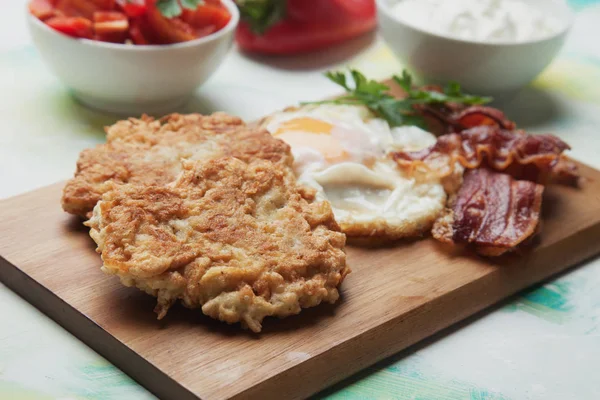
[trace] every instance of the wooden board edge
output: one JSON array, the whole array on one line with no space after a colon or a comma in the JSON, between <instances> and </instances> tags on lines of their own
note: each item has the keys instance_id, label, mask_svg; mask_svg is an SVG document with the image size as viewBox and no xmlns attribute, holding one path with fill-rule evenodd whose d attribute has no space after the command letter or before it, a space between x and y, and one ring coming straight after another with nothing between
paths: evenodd
<instances>
[{"instance_id":1,"label":"wooden board edge","mask_svg":"<svg viewBox=\"0 0 600 400\"><path fill-rule=\"evenodd\" d=\"M116 366L139 384L147 389L160 399L199 400L197 396L142 357L83 314L0 255L0 279L6 286L45 314L73 335Z\"/></svg>"},{"instance_id":2,"label":"wooden board edge","mask_svg":"<svg viewBox=\"0 0 600 400\"><path fill-rule=\"evenodd\" d=\"M520 265L516 268L506 268L499 266L497 270L433 300L401 316L360 334L312 358L266 380L234 396L235 400L259 399L264 400L292 399L299 400L319 392L368 367L442 331L461 321L480 313L492 306L534 285L547 280L592 258L600 253L600 242L592 238L600 237L600 223L558 242L556 248L572 246L573 251L568 253L557 253L549 252L536 259L532 265ZM410 334L400 338L400 334L406 331L405 322L411 319L411 324L420 326L413 332L427 332L425 335ZM464 311L457 314L441 313L449 299L453 298L452 305ZM357 363L347 363L343 353L352 353L352 357ZM520 284L508 290L510 280L519 278ZM521 273L521 268L530 268L535 270L533 274ZM333 370L329 377L318 371ZM471 291L471 287L481 286L477 292ZM437 313L435 321L431 318L433 313ZM281 392L282 387L286 387L286 393ZM441 321L439 314L445 316ZM358 344L367 343L367 347ZM318 388L310 391L309 387ZM554 266L549 269L546 265Z\"/></svg>"},{"instance_id":3,"label":"wooden board edge","mask_svg":"<svg viewBox=\"0 0 600 400\"><path fill-rule=\"evenodd\" d=\"M400 317L391 320L371 330L363 332L307 361L289 369L235 395L233 399L303 399L328 387L451 326L542 280L546 280L596 255L600 250L600 243L593 239L600 236L600 224L590 227L560 242L564 246L573 246L573 252L555 254L551 252L535 260L535 274L522 274L519 269L507 269L497 266L497 270L433 300ZM0 256L0 280L15 292L51 318L98 353L110 361L137 382L161 399L186 400L198 400L199 397L171 378L92 321L4 258ZM431 314L444 308L450 297L454 306L458 303L463 312L457 314L443 313L444 319L431 320ZM411 331L426 331L426 335L409 334L399 338L400 333L407 331L405 324L407 320L420 327ZM523 281L512 290L508 291L497 282L507 282L515 276ZM349 352L357 363L347 363L342 355ZM472 286L481 286L474 301ZM329 377L317 371L329 370L334 371ZM553 265L551 269L540 267L545 264ZM285 387L287 392L281 393L281 387ZM368 343L360 347L359 342Z\"/></svg>"}]
</instances>

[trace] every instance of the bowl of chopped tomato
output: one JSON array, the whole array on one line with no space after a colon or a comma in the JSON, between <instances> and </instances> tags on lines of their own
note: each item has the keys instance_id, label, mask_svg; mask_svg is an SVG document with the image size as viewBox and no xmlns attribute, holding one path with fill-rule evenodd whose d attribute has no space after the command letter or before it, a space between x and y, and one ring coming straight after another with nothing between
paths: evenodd
<instances>
[{"instance_id":1,"label":"bowl of chopped tomato","mask_svg":"<svg viewBox=\"0 0 600 400\"><path fill-rule=\"evenodd\" d=\"M144 113L156 114L171 111L184 104L221 64L232 45L240 13L233 0L30 0L27 19L34 44L50 68L69 88L79 101L91 107L113 113L133 115Z\"/></svg>"}]
</instances>

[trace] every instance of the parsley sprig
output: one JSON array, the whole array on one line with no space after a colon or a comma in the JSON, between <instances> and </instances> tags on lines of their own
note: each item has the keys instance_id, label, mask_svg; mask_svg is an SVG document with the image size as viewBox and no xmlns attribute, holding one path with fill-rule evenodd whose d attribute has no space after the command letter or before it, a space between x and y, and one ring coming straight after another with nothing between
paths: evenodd
<instances>
[{"instance_id":1,"label":"parsley sprig","mask_svg":"<svg viewBox=\"0 0 600 400\"><path fill-rule=\"evenodd\" d=\"M257 34L262 34L268 30L273 25L284 18L286 13L286 0L235 0L236 4L240 11L241 19L245 22L247 22L251 30Z\"/></svg>"},{"instance_id":2,"label":"parsley sprig","mask_svg":"<svg viewBox=\"0 0 600 400\"><path fill-rule=\"evenodd\" d=\"M378 117L384 119L393 127L405 125L411 125L424 126L424 119L415 112L414 105L440 105L446 103L453 103L467 105L478 105L488 103L492 98L471 95L463 93L459 84L454 82L448 84L444 89L443 93L431 90L414 89L412 76L404 69L401 76L394 75L393 79L408 95L402 99L397 99L390 94L390 87L380 82L368 79L360 72L356 70L350 70L349 72L331 71L325 74L327 78L344 88L348 94L332 100L323 101L319 103L361 105L365 106Z\"/></svg>"},{"instance_id":3,"label":"parsley sprig","mask_svg":"<svg viewBox=\"0 0 600 400\"><path fill-rule=\"evenodd\" d=\"M199 5L203 4L203 0L159 0L156 2L156 6L162 15L167 18L172 18L177 17L182 14L184 8L192 10L195 10Z\"/></svg>"}]
</instances>

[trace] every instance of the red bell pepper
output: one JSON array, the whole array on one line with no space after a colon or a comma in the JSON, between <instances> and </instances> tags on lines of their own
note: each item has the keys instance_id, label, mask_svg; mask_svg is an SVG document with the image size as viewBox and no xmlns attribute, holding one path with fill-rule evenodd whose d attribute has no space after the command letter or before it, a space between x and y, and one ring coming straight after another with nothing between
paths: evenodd
<instances>
[{"instance_id":1,"label":"red bell pepper","mask_svg":"<svg viewBox=\"0 0 600 400\"><path fill-rule=\"evenodd\" d=\"M375 15L375 8L374 1L354 0L286 0L286 16L291 20L309 22L323 22L334 23L342 21L352 21L361 18L370 17Z\"/></svg>"},{"instance_id":2,"label":"red bell pepper","mask_svg":"<svg viewBox=\"0 0 600 400\"><path fill-rule=\"evenodd\" d=\"M241 49L250 52L270 54L291 54L310 51L324 48L360 35L374 29L376 25L376 11L374 0L236 0L242 15L242 21L236 33L236 40Z\"/></svg>"}]
</instances>

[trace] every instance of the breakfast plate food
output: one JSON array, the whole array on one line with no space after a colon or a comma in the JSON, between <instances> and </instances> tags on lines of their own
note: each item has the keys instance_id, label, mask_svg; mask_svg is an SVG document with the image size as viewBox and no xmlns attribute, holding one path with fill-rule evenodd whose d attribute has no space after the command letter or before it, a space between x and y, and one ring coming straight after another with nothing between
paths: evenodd
<instances>
[{"instance_id":1,"label":"breakfast plate food","mask_svg":"<svg viewBox=\"0 0 600 400\"><path fill-rule=\"evenodd\" d=\"M445 243L471 245L480 255L497 256L513 251L539 231L543 183L578 180L577 167L562 155L569 145L552 135L532 136L520 131L498 110L480 106L489 99L462 93L459 86L415 88L407 71L393 78L407 94L402 100L390 96L388 86L367 79L358 71L331 73L327 75L349 92L338 99L292 108L267 117L257 125L247 126L239 119L220 112L209 116L172 114L157 121L150 117L120 121L107 129L107 143L81 153L75 176L63 189L63 210L89 219L86 223L103 259L103 271L118 276L125 286L134 286L156 297L159 320L177 300L214 318L261 332L264 317L292 315L324 301L334 303L339 297L337 288L349 272L343 247L347 236L355 243L370 245L429 235ZM437 138L422 128L433 115L445 133Z\"/></svg>"},{"instance_id":2,"label":"breakfast plate food","mask_svg":"<svg viewBox=\"0 0 600 400\"><path fill-rule=\"evenodd\" d=\"M131 118L107 128L107 143L82 152L72 180L0 203L0 216L8 233L0 241L0 279L163 398L303 398L474 313L519 290L600 252L595 235L600 234L600 173L565 157L568 145L553 135L530 135L520 130L499 110L483 105L489 99L463 93L459 87L415 87L408 72L382 83L369 80L357 71L328 74L348 92L335 99L288 108L250 124L223 113ZM155 297L158 321L150 311ZM65 213L57 206L60 196Z\"/></svg>"}]
</instances>

